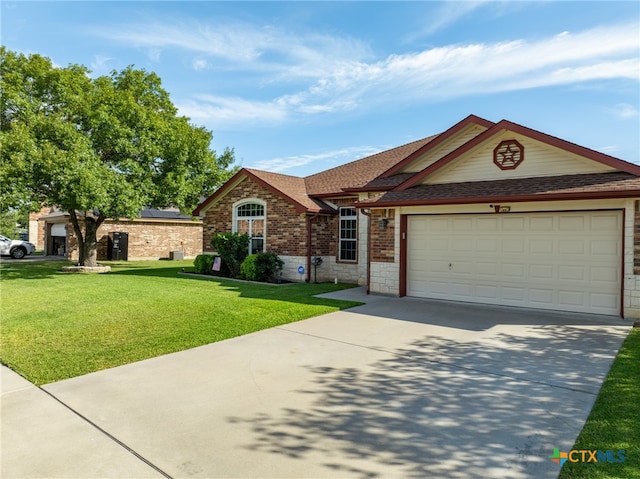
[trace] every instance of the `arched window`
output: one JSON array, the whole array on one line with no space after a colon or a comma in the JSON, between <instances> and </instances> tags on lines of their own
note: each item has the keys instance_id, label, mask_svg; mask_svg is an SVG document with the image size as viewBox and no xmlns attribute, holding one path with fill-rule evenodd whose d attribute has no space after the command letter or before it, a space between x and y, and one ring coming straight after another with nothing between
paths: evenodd
<instances>
[{"instance_id":1,"label":"arched window","mask_svg":"<svg viewBox=\"0 0 640 479\"><path fill-rule=\"evenodd\" d=\"M265 246L266 228L266 207L265 202L255 199L242 201L234 206L234 232L241 234L248 234L250 239L249 250L249 254L252 254L264 251Z\"/></svg>"}]
</instances>

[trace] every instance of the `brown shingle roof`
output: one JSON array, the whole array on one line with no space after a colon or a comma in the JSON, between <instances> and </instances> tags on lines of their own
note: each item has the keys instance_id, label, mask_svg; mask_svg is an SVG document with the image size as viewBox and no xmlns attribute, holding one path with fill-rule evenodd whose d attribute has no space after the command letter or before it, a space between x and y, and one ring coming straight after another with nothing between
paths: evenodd
<instances>
[{"instance_id":1,"label":"brown shingle roof","mask_svg":"<svg viewBox=\"0 0 640 479\"><path fill-rule=\"evenodd\" d=\"M332 211L332 208L327 205L322 201L311 198L307 193L305 185L305 179L303 178L287 175L246 168L245 170L268 185L274 188L290 199L296 202L309 211L317 212L318 211Z\"/></svg>"},{"instance_id":2,"label":"brown shingle roof","mask_svg":"<svg viewBox=\"0 0 640 479\"><path fill-rule=\"evenodd\" d=\"M438 136L434 135L385 151L306 177L305 181L308 194L312 196L320 196L340 194L345 189L363 187L409 155Z\"/></svg>"},{"instance_id":3,"label":"brown shingle roof","mask_svg":"<svg viewBox=\"0 0 640 479\"><path fill-rule=\"evenodd\" d=\"M640 178L632 174L623 172L570 175L473 182L421 185L402 190L393 190L359 202L361 206L367 205L384 207L392 205L431 204L453 204L504 201L525 201L611 197L630 197L640 195Z\"/></svg>"}]
</instances>

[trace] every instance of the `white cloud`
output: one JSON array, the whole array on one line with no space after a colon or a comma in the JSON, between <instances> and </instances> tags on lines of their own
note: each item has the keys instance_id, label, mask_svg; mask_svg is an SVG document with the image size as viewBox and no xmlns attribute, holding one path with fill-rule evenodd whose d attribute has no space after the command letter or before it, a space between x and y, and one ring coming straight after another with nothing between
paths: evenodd
<instances>
[{"instance_id":1,"label":"white cloud","mask_svg":"<svg viewBox=\"0 0 640 479\"><path fill-rule=\"evenodd\" d=\"M596 150L602 152L609 155L613 155L620 151L620 149L619 145L609 145L601 147L600 147Z\"/></svg>"},{"instance_id":2,"label":"white cloud","mask_svg":"<svg viewBox=\"0 0 640 479\"><path fill-rule=\"evenodd\" d=\"M192 68L199 69L214 65L241 77L250 71L257 85L276 86L280 93L265 97L266 88L251 91L255 99L237 96L227 97L202 94L178 101L182 114L207 122L214 130L240 124L266 124L289 121L305 115L334 114L356 109L369 110L390 105L400 105L420 101L566 85L613 79L640 80L639 57L640 39L638 23L617 24L576 32L564 31L552 36L530 40L522 38L500 42L444 45L419 51L389 55L385 58L371 61L369 49L360 40L312 33L300 35L267 26L243 25L224 25L217 27L155 23L144 26L104 29L113 39L152 49L179 48L193 55ZM441 26L478 8L484 2L472 2L468 5L449 5L450 16L442 15ZM620 109L620 114L629 114L630 110Z\"/></svg>"},{"instance_id":3,"label":"white cloud","mask_svg":"<svg viewBox=\"0 0 640 479\"><path fill-rule=\"evenodd\" d=\"M634 118L638 117L639 112L637 108L632 105L625 103L619 103L610 111L616 116L623 119Z\"/></svg>"},{"instance_id":4,"label":"white cloud","mask_svg":"<svg viewBox=\"0 0 640 479\"><path fill-rule=\"evenodd\" d=\"M370 54L365 43L346 37L334 36L315 33L297 34L270 26L262 26L243 24L227 24L212 26L199 23L171 23L153 22L153 23L125 25L100 30L99 34L112 40L143 48L151 48L157 58L161 49L174 48L197 54L202 58L209 57L232 64L235 68L253 71L264 71L294 77L308 78L320 75L331 65L342 59L350 60L364 58Z\"/></svg>"},{"instance_id":5,"label":"white cloud","mask_svg":"<svg viewBox=\"0 0 640 479\"><path fill-rule=\"evenodd\" d=\"M444 2L439 9L432 13L429 17L428 26L419 34L430 35L451 25L475 11L489 2L486 0L478 1L456 1Z\"/></svg>"},{"instance_id":6,"label":"white cloud","mask_svg":"<svg viewBox=\"0 0 640 479\"><path fill-rule=\"evenodd\" d=\"M202 58L195 58L192 64L194 70L198 71L206 69L208 67L208 63L206 59Z\"/></svg>"},{"instance_id":7,"label":"white cloud","mask_svg":"<svg viewBox=\"0 0 640 479\"><path fill-rule=\"evenodd\" d=\"M104 74L110 71L109 63L114 59L103 55L94 55L94 58L90 65L91 69L93 73L99 75Z\"/></svg>"},{"instance_id":8,"label":"white cloud","mask_svg":"<svg viewBox=\"0 0 640 479\"><path fill-rule=\"evenodd\" d=\"M220 97L211 95L200 95L191 100L178 104L179 113L195 120L214 120L218 124L230 127L236 124L244 124L257 122L266 123L282 122L287 116L287 104L279 99L267 102L245 100L241 98Z\"/></svg>"},{"instance_id":9,"label":"white cloud","mask_svg":"<svg viewBox=\"0 0 640 479\"><path fill-rule=\"evenodd\" d=\"M370 146L362 146L358 147L353 147L321 153L313 155L302 155L259 161L249 167L274 172L282 172L313 163L323 164L321 169L327 169L327 165L335 164L337 165L341 164L375 154L383 150L385 148L378 148Z\"/></svg>"}]
</instances>

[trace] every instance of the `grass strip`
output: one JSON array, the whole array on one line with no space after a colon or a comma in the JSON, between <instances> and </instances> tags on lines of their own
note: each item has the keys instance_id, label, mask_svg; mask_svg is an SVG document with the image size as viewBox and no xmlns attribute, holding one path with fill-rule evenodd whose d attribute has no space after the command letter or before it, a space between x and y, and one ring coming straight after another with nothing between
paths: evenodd
<instances>
[{"instance_id":1,"label":"grass strip","mask_svg":"<svg viewBox=\"0 0 640 479\"><path fill-rule=\"evenodd\" d=\"M179 274L183 268L188 272L193 264L189 261L104 262L113 268L109 274L70 274L59 272L68 262L44 261L0 264L1 318L0 361L34 383L40 385L161 355L191 348L354 306L360 303L316 298L315 295L347 288L353 285L327 283L274 285L232 281L216 278L203 278Z\"/></svg>"},{"instance_id":2,"label":"grass strip","mask_svg":"<svg viewBox=\"0 0 640 479\"><path fill-rule=\"evenodd\" d=\"M614 451L618 460L617 451L624 450L625 462L565 462L558 479L610 479L614 478L627 479L640 479L640 328L635 328L630 333L623 344L605 380L589 416L572 449L577 450L587 450Z\"/></svg>"}]
</instances>

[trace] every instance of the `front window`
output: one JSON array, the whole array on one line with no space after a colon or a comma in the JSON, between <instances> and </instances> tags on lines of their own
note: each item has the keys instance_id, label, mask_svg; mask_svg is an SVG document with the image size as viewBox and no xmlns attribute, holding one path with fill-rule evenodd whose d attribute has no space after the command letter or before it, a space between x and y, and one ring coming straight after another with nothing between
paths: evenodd
<instances>
[{"instance_id":1,"label":"front window","mask_svg":"<svg viewBox=\"0 0 640 479\"><path fill-rule=\"evenodd\" d=\"M350 261L355 262L357 258L357 212L355 208L351 207L340 208L340 220L339 243L339 261Z\"/></svg>"},{"instance_id":2,"label":"front window","mask_svg":"<svg viewBox=\"0 0 640 479\"><path fill-rule=\"evenodd\" d=\"M265 231L266 227L265 206L259 203L249 202L237 206L235 210L235 231L239 234L246 234L250 237L249 250L249 254L252 254L264 251L265 241Z\"/></svg>"}]
</instances>

